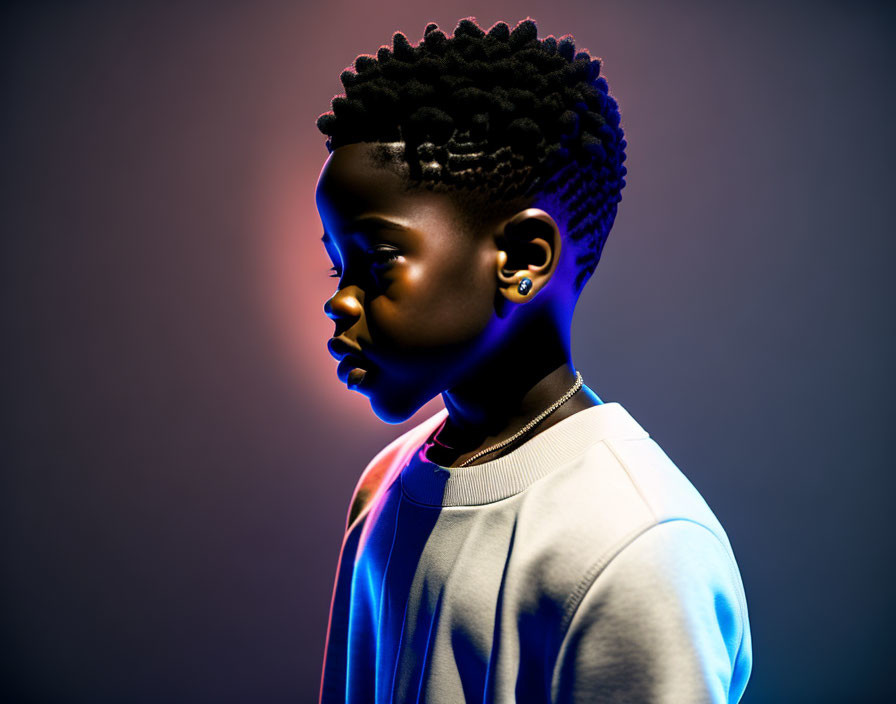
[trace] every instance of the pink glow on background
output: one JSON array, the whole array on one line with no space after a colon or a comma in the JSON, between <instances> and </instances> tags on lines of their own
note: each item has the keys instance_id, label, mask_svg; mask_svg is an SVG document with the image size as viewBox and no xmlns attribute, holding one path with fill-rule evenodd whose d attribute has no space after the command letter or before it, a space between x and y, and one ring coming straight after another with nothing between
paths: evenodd
<instances>
[{"instance_id":1,"label":"pink glow on background","mask_svg":"<svg viewBox=\"0 0 896 704\"><path fill-rule=\"evenodd\" d=\"M313 198L319 173L310 168L297 168L294 150L287 144L278 143L278 148L270 152L259 174L257 244L258 278L265 306L273 330L280 340L278 347L285 368L297 386L314 397L314 403L327 403L335 413L348 415L358 427L380 427L383 423L374 415L366 397L347 388L336 376L336 360L327 352L326 342L333 335L335 325L323 312L324 303L335 291L335 280L329 277L330 262L320 238L323 228ZM415 414L418 421L443 407L440 397L436 397ZM321 141L320 165L321 169L328 153ZM398 427L409 427L417 421L411 419Z\"/></svg>"},{"instance_id":2,"label":"pink glow on background","mask_svg":"<svg viewBox=\"0 0 896 704\"><path fill-rule=\"evenodd\" d=\"M324 303L332 293L332 279L328 278L329 263L320 239L323 229L312 199L318 175L310 168L298 168L287 145L282 148L271 152L259 175L259 213L257 249L258 279L273 329L279 336L283 362L295 384L316 397L314 401L339 404L343 411L367 404L365 397L350 392L335 376L336 362L327 351L326 342L333 333L334 325L323 312Z\"/></svg>"}]
</instances>

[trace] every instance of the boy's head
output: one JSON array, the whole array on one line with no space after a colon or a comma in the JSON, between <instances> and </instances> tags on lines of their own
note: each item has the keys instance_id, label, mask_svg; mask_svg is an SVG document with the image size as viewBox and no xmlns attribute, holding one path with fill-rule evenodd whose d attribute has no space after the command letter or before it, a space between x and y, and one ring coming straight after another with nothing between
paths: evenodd
<instances>
[{"instance_id":1,"label":"boy's head","mask_svg":"<svg viewBox=\"0 0 896 704\"><path fill-rule=\"evenodd\" d=\"M451 39L430 23L419 46L411 46L400 31L374 56L362 55L340 76L346 90L317 121L330 153L318 183L317 203L325 229L325 240L340 286L325 308L338 327L329 349L340 359L339 377L352 383L366 370L358 390L369 396L379 417L389 422L402 422L435 395L468 382L487 365L492 370L503 368L499 360L529 336L529 348L568 347L568 329L576 299L596 267L625 185L625 146L616 103L599 73L601 61L576 50L572 37L538 39L535 23L528 18L511 30L501 21L485 32L469 17L460 21Z\"/></svg>"}]
</instances>

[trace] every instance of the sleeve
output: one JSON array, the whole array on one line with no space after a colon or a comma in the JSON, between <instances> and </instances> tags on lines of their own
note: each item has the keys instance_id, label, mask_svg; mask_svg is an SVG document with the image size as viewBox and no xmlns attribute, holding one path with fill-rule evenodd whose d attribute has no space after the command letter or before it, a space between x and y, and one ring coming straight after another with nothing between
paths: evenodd
<instances>
[{"instance_id":1,"label":"sleeve","mask_svg":"<svg viewBox=\"0 0 896 704\"><path fill-rule=\"evenodd\" d=\"M570 620L559 650L552 680L552 702L566 704L582 702L713 703L738 702L745 688L752 662L750 635L742 584L733 556L716 535L702 525L688 520L671 520L648 528L618 553L588 586Z\"/></svg>"},{"instance_id":2,"label":"sleeve","mask_svg":"<svg viewBox=\"0 0 896 704\"><path fill-rule=\"evenodd\" d=\"M365 468L353 492L346 518L345 530L338 560L331 599L325 643L318 703L345 702L349 618L351 610L351 586L356 555L360 537L365 519L361 515L367 507L373 492L371 485L371 470L376 467L375 459Z\"/></svg>"},{"instance_id":3,"label":"sleeve","mask_svg":"<svg viewBox=\"0 0 896 704\"><path fill-rule=\"evenodd\" d=\"M363 519L351 527L344 537L339 557L331 600L327 631L324 649L319 702L325 704L345 701L349 617L350 613L351 585L356 552L363 523Z\"/></svg>"}]
</instances>

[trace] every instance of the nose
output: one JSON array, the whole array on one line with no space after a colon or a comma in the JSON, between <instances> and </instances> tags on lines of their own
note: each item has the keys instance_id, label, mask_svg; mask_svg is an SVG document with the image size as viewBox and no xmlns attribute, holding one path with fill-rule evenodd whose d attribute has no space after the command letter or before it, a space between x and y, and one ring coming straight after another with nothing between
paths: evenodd
<instances>
[{"instance_id":1,"label":"nose","mask_svg":"<svg viewBox=\"0 0 896 704\"><path fill-rule=\"evenodd\" d=\"M360 289L356 286L347 286L337 291L324 305L324 312L331 320L338 320L348 318L360 318L363 309L360 299Z\"/></svg>"}]
</instances>

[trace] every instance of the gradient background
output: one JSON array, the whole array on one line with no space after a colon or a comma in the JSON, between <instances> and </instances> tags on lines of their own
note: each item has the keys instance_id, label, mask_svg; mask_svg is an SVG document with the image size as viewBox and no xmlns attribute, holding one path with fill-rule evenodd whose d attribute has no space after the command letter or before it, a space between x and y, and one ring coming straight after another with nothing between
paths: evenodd
<instances>
[{"instance_id":1,"label":"gradient background","mask_svg":"<svg viewBox=\"0 0 896 704\"><path fill-rule=\"evenodd\" d=\"M341 386L325 344L333 329L321 308L332 291L312 192L327 152L314 121L343 89L337 76L359 53L373 53L399 29L415 44L430 20L450 34L460 17L475 16L483 27L535 18L541 35L573 33L578 47L604 59L603 73L620 105L627 143L627 187L600 264L577 309L573 338L575 364L603 401L619 401L648 430L703 494L729 533L744 579L752 627L755 668L743 702L879 702L892 690L893 462L885 443L893 432L893 301L894 13L881 2L422 2L418 4L329 0L315 3L27 3L2 11L2 306L3 358L2 602L4 702L313 702L317 697L329 601L349 498L360 470L385 443L440 408L437 399L400 427L379 422L364 397Z\"/></svg>"}]
</instances>

